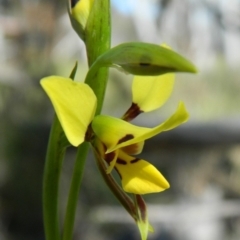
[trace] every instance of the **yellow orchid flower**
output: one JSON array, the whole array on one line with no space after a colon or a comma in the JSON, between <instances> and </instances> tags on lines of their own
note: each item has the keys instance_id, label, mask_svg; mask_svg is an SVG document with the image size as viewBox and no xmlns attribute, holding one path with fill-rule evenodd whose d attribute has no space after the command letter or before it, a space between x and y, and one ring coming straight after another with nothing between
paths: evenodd
<instances>
[{"instance_id":1,"label":"yellow orchid flower","mask_svg":"<svg viewBox=\"0 0 240 240\"><path fill-rule=\"evenodd\" d=\"M175 74L171 73L161 75L157 76L135 76L133 80L132 89L132 104L128 111L124 114L123 119L127 121L131 120L143 112L149 112L161 107L168 99L172 92L175 80ZM163 47L170 49L166 44L162 44Z\"/></svg>"},{"instance_id":2,"label":"yellow orchid flower","mask_svg":"<svg viewBox=\"0 0 240 240\"><path fill-rule=\"evenodd\" d=\"M122 186L125 191L136 194L144 194L162 191L169 188L169 184L166 180L156 168L145 160L136 158L129 155L138 154L141 150L143 146L143 142L148 139L164 131L167 131L172 129L187 121L188 117L188 114L183 103L181 101L175 113L163 123L153 128L146 128L133 125L121 119L114 118L109 116L99 115L94 118L91 125L94 133L106 147L106 153L105 160L109 163L108 173L115 167L121 177Z\"/></svg>"},{"instance_id":3,"label":"yellow orchid flower","mask_svg":"<svg viewBox=\"0 0 240 240\"><path fill-rule=\"evenodd\" d=\"M69 142L74 146L78 146L85 140L94 142L94 138L98 138L105 149L105 152L102 157L109 165L107 171L109 174L114 167L120 175L123 189L127 192L137 194L144 194L163 191L169 187L169 183L156 168L145 160L133 157L132 155L140 153L144 145L144 141L164 131L170 130L187 121L188 114L183 103L180 102L176 112L164 122L153 128L146 128L133 125L121 119L102 115L94 116L96 108L96 97L90 87L83 83L75 82L70 79L56 76L51 76L41 80L41 84L49 97L53 105L59 120ZM87 132L91 131L90 138ZM99 146L93 144L94 148Z\"/></svg>"}]
</instances>

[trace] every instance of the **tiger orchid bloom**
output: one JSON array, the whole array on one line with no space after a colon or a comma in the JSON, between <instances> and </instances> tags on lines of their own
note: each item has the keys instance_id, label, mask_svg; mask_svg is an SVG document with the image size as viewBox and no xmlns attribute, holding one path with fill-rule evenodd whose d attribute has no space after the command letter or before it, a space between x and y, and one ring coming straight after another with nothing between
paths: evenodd
<instances>
[{"instance_id":1,"label":"tiger orchid bloom","mask_svg":"<svg viewBox=\"0 0 240 240\"><path fill-rule=\"evenodd\" d=\"M180 125L188 120L188 114L183 103L180 102L176 112L164 122L153 128L148 128L136 126L126 121L135 117L140 113L134 115L130 115L131 109L124 115L123 119L114 118L110 116L100 115L95 116L97 101L96 97L91 88L84 83L76 82L71 79L57 76L50 76L41 80L41 85L49 97L52 103L61 125L69 142L74 146L78 146L85 141L90 141L93 147L101 153L101 158L109 165L107 169L108 174L115 168L121 179L123 191L140 195L150 193L159 192L169 188L169 184L159 171L150 163L133 155L139 154L143 149L144 141L162 132L170 130ZM167 74L151 79L145 76L145 82L139 77L135 78L133 84L133 105L138 107L140 112L145 112L153 110L163 105L169 96L172 90L173 80L171 74ZM142 94L144 89L149 92ZM161 97L156 100L159 94ZM161 76L160 80L161 84L158 83Z\"/></svg>"},{"instance_id":2,"label":"tiger orchid bloom","mask_svg":"<svg viewBox=\"0 0 240 240\"><path fill-rule=\"evenodd\" d=\"M144 194L148 193L159 192L169 188L169 184L166 180L156 168L148 162L142 159L137 158L133 156L141 152L144 141L164 131L170 130L178 126L183 123L188 119L188 115L184 106L183 103L180 103L175 113L163 123L153 128L147 128L136 126L126 121L108 116L99 115L94 118L92 122L92 127L93 131L106 148L106 154L105 159L109 164L108 172L110 172L114 166L121 177L123 189L127 192L137 194Z\"/></svg>"}]
</instances>

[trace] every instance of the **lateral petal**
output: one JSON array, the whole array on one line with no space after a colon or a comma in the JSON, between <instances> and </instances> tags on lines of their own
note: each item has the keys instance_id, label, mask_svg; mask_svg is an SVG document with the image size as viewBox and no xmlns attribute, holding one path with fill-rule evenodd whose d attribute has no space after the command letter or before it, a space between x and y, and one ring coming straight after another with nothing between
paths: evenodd
<instances>
[{"instance_id":1,"label":"lateral petal","mask_svg":"<svg viewBox=\"0 0 240 240\"><path fill-rule=\"evenodd\" d=\"M166 74L158 76L152 76L148 77L140 76L135 76L133 81L132 88L132 93L133 103L137 104L141 111L146 112L152 111L160 107L167 101L171 94L173 89L175 76L174 74L168 73L170 74Z\"/></svg>"},{"instance_id":2,"label":"lateral petal","mask_svg":"<svg viewBox=\"0 0 240 240\"><path fill-rule=\"evenodd\" d=\"M58 76L51 76L42 79L40 83L50 99L60 122L68 140L73 146L77 146L81 144L84 140L87 129L94 116L96 108L97 99L91 88L87 85L83 83L75 82L69 78L66 78Z\"/></svg>"},{"instance_id":3,"label":"lateral petal","mask_svg":"<svg viewBox=\"0 0 240 240\"><path fill-rule=\"evenodd\" d=\"M119 155L115 167L120 175L124 191L135 194L145 194L159 192L163 191L170 187L167 181L162 175L153 165L146 161L142 159L138 159L130 156L123 152L124 151L119 151Z\"/></svg>"}]
</instances>

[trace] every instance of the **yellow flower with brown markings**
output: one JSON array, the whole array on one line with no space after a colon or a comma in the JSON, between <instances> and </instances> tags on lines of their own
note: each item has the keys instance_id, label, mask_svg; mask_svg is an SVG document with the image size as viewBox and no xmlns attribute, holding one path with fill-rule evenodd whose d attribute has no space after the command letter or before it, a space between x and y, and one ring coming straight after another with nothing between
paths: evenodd
<instances>
[{"instance_id":1,"label":"yellow flower with brown markings","mask_svg":"<svg viewBox=\"0 0 240 240\"><path fill-rule=\"evenodd\" d=\"M164 131L170 130L186 122L188 118L188 114L183 103L180 102L176 112L164 122L153 128L148 128L136 126L124 120L108 116L100 115L94 117L97 103L96 97L91 88L87 84L71 81L73 79L56 76L52 76L41 79L41 84L51 101L67 138L72 145L77 147L86 140L93 142L96 137L106 149L102 157L109 165L107 172L109 174L114 167L120 175L123 189L127 192L137 194L142 194L159 192L169 188L169 184L159 171L150 163L142 159L137 158L133 156L141 152L144 144L144 141ZM141 105L137 100L135 104L139 104L140 108L146 111L151 109L151 102ZM169 94L168 92L166 95L162 95L162 97L154 107L155 108L163 103ZM133 87L133 92L139 88L140 84L136 83L136 78ZM92 139L86 139L86 135L87 131L91 131ZM160 76L163 78L161 81L164 86L164 76L168 78L168 74ZM140 99L140 96L136 97L137 91L132 99ZM155 85L155 79L151 84ZM98 147L94 143L93 147Z\"/></svg>"}]
</instances>

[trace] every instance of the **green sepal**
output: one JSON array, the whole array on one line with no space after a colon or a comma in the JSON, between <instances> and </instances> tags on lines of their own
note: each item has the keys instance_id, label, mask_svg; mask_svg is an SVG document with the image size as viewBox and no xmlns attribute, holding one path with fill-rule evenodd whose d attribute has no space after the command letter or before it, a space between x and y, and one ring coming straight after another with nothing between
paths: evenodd
<instances>
[{"instance_id":1,"label":"green sepal","mask_svg":"<svg viewBox=\"0 0 240 240\"><path fill-rule=\"evenodd\" d=\"M104 67L115 67L119 68L128 73L136 75L149 76L153 76L160 75L165 73L174 72L185 72L196 73L197 71L196 67L188 60L183 57L177 53L165 47L154 44L137 42L127 42L119 45L111 49L100 56L97 59L90 69L88 73L87 78L92 77L99 68Z\"/></svg>"}]
</instances>

